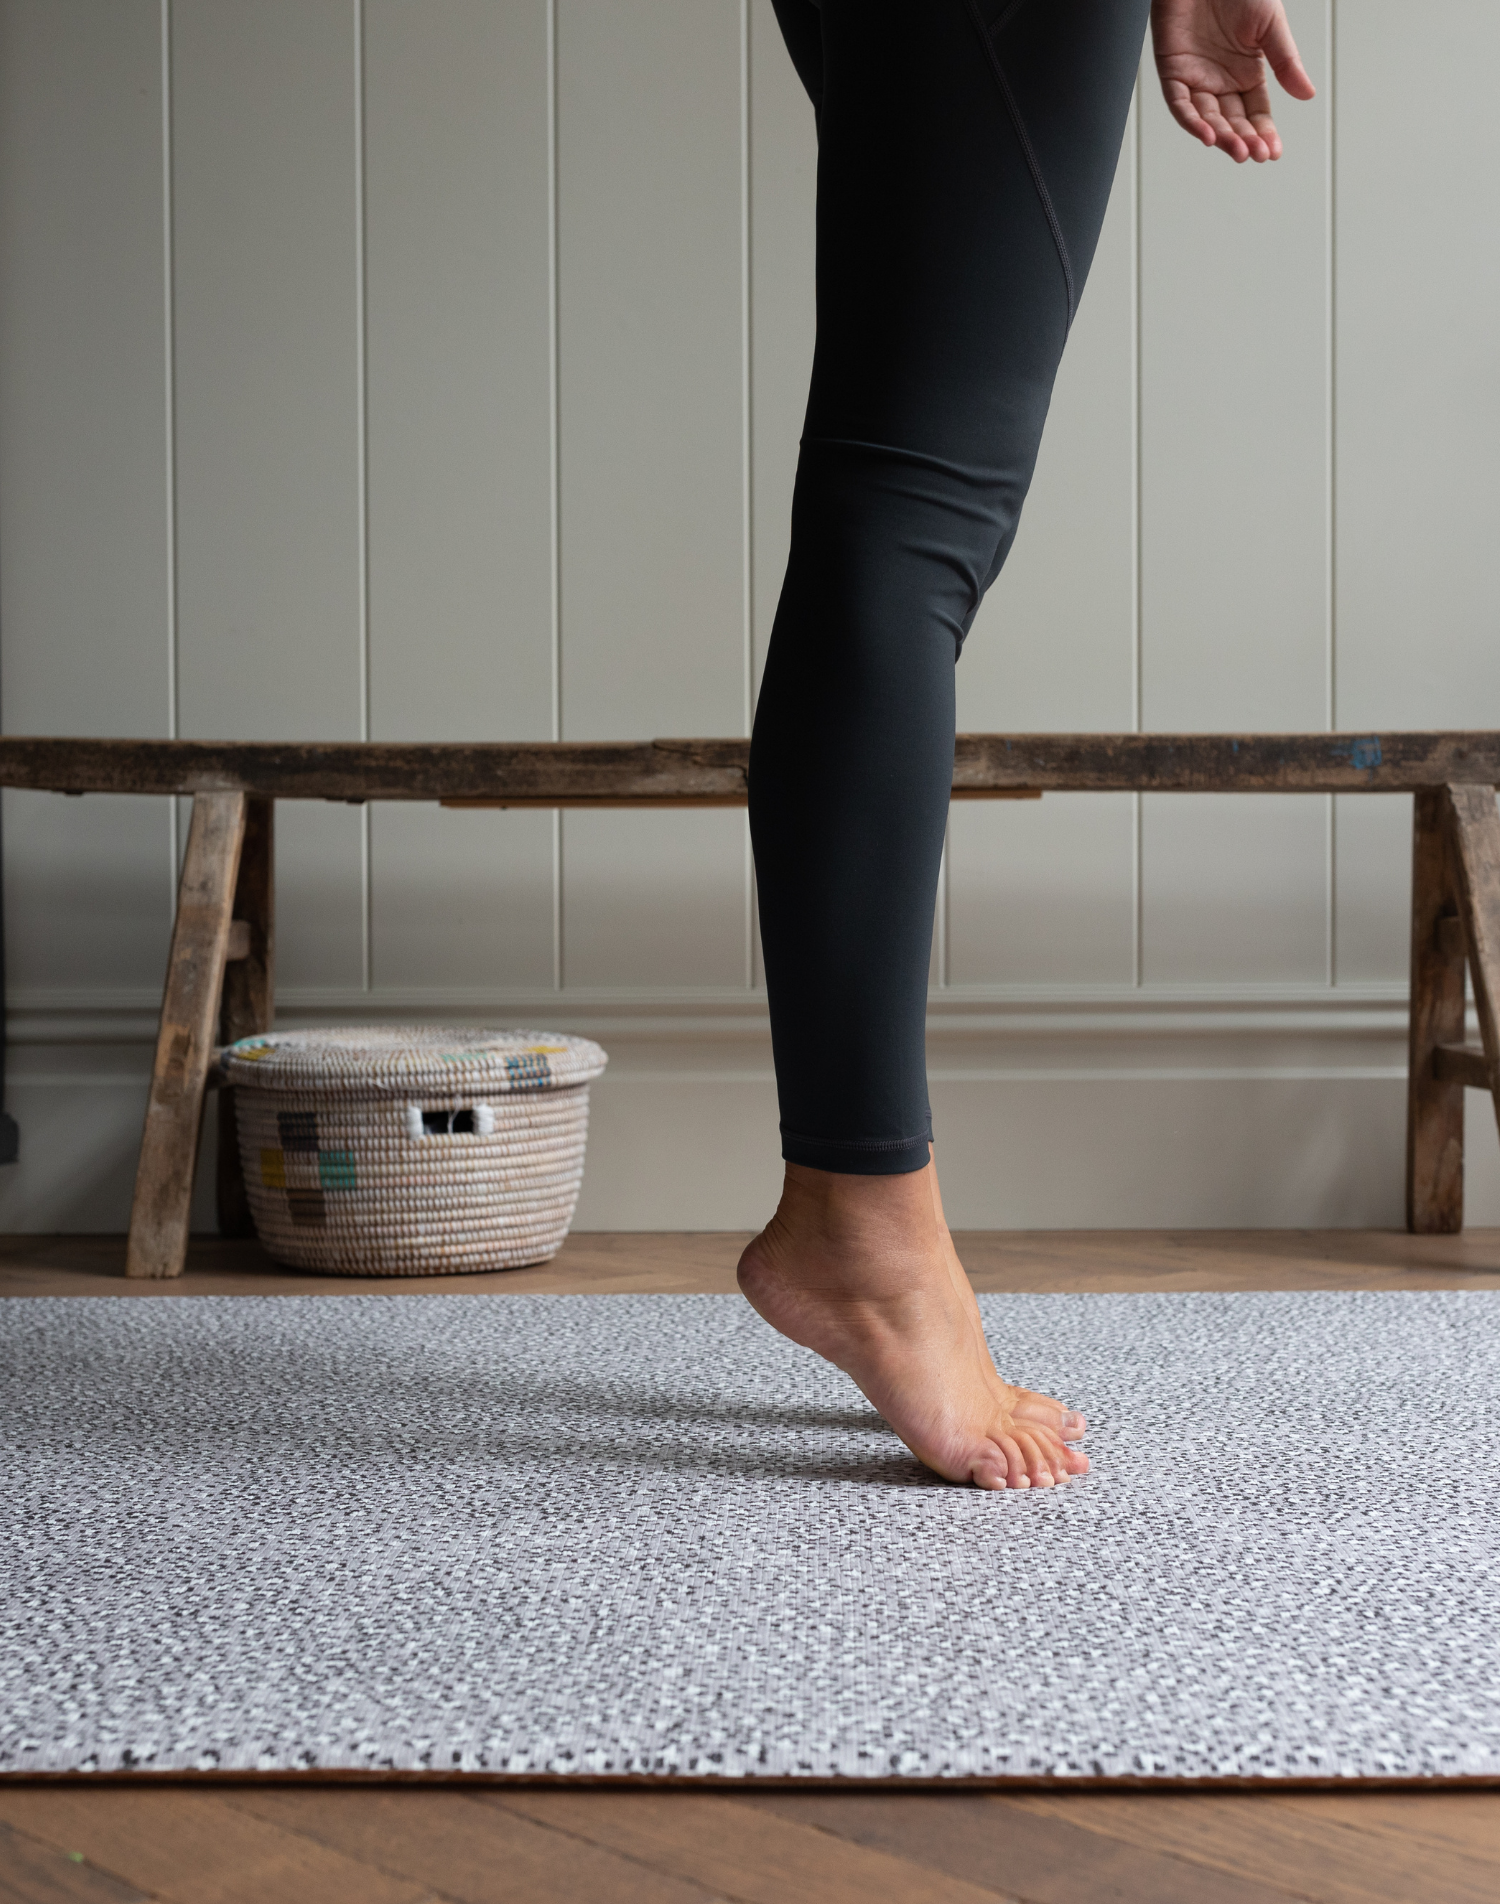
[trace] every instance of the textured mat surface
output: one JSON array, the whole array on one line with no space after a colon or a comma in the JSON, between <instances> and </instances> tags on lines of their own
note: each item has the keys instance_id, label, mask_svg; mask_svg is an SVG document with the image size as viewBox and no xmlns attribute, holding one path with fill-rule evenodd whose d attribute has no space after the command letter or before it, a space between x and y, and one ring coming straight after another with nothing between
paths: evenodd
<instances>
[{"instance_id":1,"label":"textured mat surface","mask_svg":"<svg viewBox=\"0 0 1500 1904\"><path fill-rule=\"evenodd\" d=\"M771 1334L737 1298L712 1296L17 1299L0 1305L5 1476L0 1513L0 1769L411 1768L703 1775L1280 1777L1500 1774L1500 1295L1410 1293L985 1296L989 1334L1012 1378L1066 1394L1093 1417L1091 1477L1050 1494L983 1494L930 1480L839 1374Z\"/></svg>"}]
</instances>

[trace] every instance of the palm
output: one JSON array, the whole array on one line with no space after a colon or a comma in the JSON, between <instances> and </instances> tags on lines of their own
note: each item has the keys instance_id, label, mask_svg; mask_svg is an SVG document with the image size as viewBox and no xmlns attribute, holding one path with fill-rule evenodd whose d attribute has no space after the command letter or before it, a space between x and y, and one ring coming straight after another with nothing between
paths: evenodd
<instances>
[{"instance_id":1,"label":"palm","mask_svg":"<svg viewBox=\"0 0 1500 1904\"><path fill-rule=\"evenodd\" d=\"M1309 99L1315 91L1296 52L1281 0L1153 0L1152 20L1155 60L1167 105L1180 124L1205 144L1221 146L1235 162L1273 160L1281 156L1282 144L1271 114L1266 72L1268 63L1283 88L1293 97Z\"/></svg>"}]
</instances>

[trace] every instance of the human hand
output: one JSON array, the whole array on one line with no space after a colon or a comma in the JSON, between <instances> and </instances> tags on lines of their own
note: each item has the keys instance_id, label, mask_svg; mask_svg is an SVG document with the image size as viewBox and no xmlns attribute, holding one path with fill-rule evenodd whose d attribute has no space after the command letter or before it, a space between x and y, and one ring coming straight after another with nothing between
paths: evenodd
<instances>
[{"instance_id":1,"label":"human hand","mask_svg":"<svg viewBox=\"0 0 1500 1904\"><path fill-rule=\"evenodd\" d=\"M1313 98L1315 89L1300 61L1281 0L1153 0L1151 17L1155 60L1166 103L1178 123L1207 146L1220 146L1235 162L1276 160L1283 146L1272 118L1265 68L1268 63L1284 91L1301 101Z\"/></svg>"}]
</instances>

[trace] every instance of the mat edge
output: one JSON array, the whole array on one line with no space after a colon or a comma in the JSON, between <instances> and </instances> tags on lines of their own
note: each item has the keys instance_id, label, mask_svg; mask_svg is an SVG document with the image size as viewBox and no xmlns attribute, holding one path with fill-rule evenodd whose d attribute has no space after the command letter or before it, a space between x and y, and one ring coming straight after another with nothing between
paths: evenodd
<instances>
[{"instance_id":1,"label":"mat edge","mask_svg":"<svg viewBox=\"0 0 1500 1904\"><path fill-rule=\"evenodd\" d=\"M1475 1790L1500 1789L1500 1773L1404 1775L1174 1777L1170 1775L1054 1776L983 1774L943 1776L709 1775L464 1772L346 1768L307 1769L20 1772L0 1772L0 1788L36 1785L300 1785L582 1787L605 1789L692 1789L700 1791L795 1790L851 1793L897 1789L929 1792L962 1790L1074 1792L1141 1791L1204 1792L1309 1792Z\"/></svg>"}]
</instances>

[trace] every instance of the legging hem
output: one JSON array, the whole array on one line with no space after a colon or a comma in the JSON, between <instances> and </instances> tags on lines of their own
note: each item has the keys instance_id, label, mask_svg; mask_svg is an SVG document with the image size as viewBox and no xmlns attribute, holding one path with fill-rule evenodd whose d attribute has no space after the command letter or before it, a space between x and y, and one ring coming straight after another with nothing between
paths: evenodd
<instances>
[{"instance_id":1,"label":"legging hem","mask_svg":"<svg viewBox=\"0 0 1500 1904\"><path fill-rule=\"evenodd\" d=\"M928 1165L930 1139L927 1135L865 1143L802 1137L782 1131L782 1159L804 1166L840 1174L873 1175L906 1174L923 1169Z\"/></svg>"}]
</instances>

